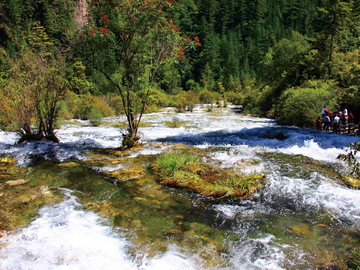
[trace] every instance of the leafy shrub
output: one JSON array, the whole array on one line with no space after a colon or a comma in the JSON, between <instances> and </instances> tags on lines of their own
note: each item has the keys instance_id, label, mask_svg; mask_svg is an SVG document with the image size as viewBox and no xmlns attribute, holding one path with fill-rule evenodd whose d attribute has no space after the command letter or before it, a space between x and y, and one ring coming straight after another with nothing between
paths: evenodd
<instances>
[{"instance_id":1,"label":"leafy shrub","mask_svg":"<svg viewBox=\"0 0 360 270\"><path fill-rule=\"evenodd\" d=\"M167 95L163 91L156 89L151 89L149 93L149 95L147 105L145 109L145 113L148 113L158 111L159 108L168 106L169 104L169 99ZM120 115L125 114L122 101L121 96L116 96L111 99L111 106L114 110L116 115Z\"/></svg>"},{"instance_id":2,"label":"leafy shrub","mask_svg":"<svg viewBox=\"0 0 360 270\"><path fill-rule=\"evenodd\" d=\"M192 79L188 80L185 84L185 89L190 90L196 92L200 89L199 84Z\"/></svg>"},{"instance_id":3,"label":"leafy shrub","mask_svg":"<svg viewBox=\"0 0 360 270\"><path fill-rule=\"evenodd\" d=\"M242 105L242 95L233 91L229 91L231 92L226 92L226 99L230 102L235 105Z\"/></svg>"},{"instance_id":4,"label":"leafy shrub","mask_svg":"<svg viewBox=\"0 0 360 270\"><path fill-rule=\"evenodd\" d=\"M124 112L122 100L120 96L116 96L111 99L111 105L114 110L116 116L118 116L122 114L124 114Z\"/></svg>"},{"instance_id":5,"label":"leafy shrub","mask_svg":"<svg viewBox=\"0 0 360 270\"><path fill-rule=\"evenodd\" d=\"M79 96L72 92L68 91L64 103L63 110L62 114L64 118L68 119L72 118L86 120L94 120L94 124L100 120L101 118L110 116L115 114L115 110L107 103L103 97L94 96L89 93L84 94Z\"/></svg>"},{"instance_id":6,"label":"leafy shrub","mask_svg":"<svg viewBox=\"0 0 360 270\"><path fill-rule=\"evenodd\" d=\"M325 104L332 112L336 107L336 98L337 96L335 83L331 81L323 82L325 81L308 81L300 88L293 87L287 90L282 94L277 105L277 111L275 116L280 124L289 125L295 125L301 127L314 127L316 120L321 113L321 110Z\"/></svg>"},{"instance_id":7,"label":"leafy shrub","mask_svg":"<svg viewBox=\"0 0 360 270\"><path fill-rule=\"evenodd\" d=\"M274 101L274 93L275 89L274 88L269 86L266 86L260 90L258 95L257 102L257 106L261 115L265 115L264 114L268 116L271 115L271 110L273 109Z\"/></svg>"},{"instance_id":8,"label":"leafy shrub","mask_svg":"<svg viewBox=\"0 0 360 270\"><path fill-rule=\"evenodd\" d=\"M100 126L101 122L102 117L103 119L103 115L102 113L98 108L94 107L95 108L92 108L88 116L88 117L90 120L91 125L96 126Z\"/></svg>"},{"instance_id":9,"label":"leafy shrub","mask_svg":"<svg viewBox=\"0 0 360 270\"><path fill-rule=\"evenodd\" d=\"M216 96L215 98L215 93L213 92L211 92L205 89L205 90L199 93L199 101L206 104L212 104L215 100Z\"/></svg>"},{"instance_id":10,"label":"leafy shrub","mask_svg":"<svg viewBox=\"0 0 360 270\"><path fill-rule=\"evenodd\" d=\"M176 107L177 111L180 112L187 110L192 112L193 109L195 105L198 101L198 98L196 93L192 91L188 91L186 92L182 92L173 97L170 103L170 106L172 106Z\"/></svg>"}]
</instances>

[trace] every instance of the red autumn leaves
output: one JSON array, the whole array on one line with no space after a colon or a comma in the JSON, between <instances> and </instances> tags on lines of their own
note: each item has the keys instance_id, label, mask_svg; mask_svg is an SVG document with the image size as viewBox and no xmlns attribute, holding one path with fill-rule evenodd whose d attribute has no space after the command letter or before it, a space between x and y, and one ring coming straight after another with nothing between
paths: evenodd
<instances>
[{"instance_id":1,"label":"red autumn leaves","mask_svg":"<svg viewBox=\"0 0 360 270\"><path fill-rule=\"evenodd\" d=\"M179 49L179 53L178 60L180 62L182 62L184 58L184 47L182 47Z\"/></svg>"},{"instance_id":2,"label":"red autumn leaves","mask_svg":"<svg viewBox=\"0 0 360 270\"><path fill-rule=\"evenodd\" d=\"M104 25L106 24L110 25L110 24L109 20L108 15L107 16L106 14L102 16L101 21Z\"/></svg>"},{"instance_id":3,"label":"red autumn leaves","mask_svg":"<svg viewBox=\"0 0 360 270\"><path fill-rule=\"evenodd\" d=\"M195 36L194 38L195 42L196 40L197 46L202 46L202 43L201 45L200 40L198 36Z\"/></svg>"},{"instance_id":4,"label":"red autumn leaves","mask_svg":"<svg viewBox=\"0 0 360 270\"><path fill-rule=\"evenodd\" d=\"M102 26L98 28L101 34L105 35L105 36L109 34L110 32L106 25L110 25L110 20L108 15L106 14L105 14L101 16L100 22ZM179 48L178 55L178 61L181 62L183 61L185 56L185 52L184 51L186 46L185 45L193 41L190 37L185 35L186 40L184 41L178 40L180 44L184 43L184 48L183 46ZM168 21L168 26L176 33L180 33L180 29L175 26L172 19L168 19L165 17ZM197 46L202 46L202 45L198 36L195 36L193 39L196 43ZM92 37L94 37L97 30L98 29L90 29L88 34ZM145 4L151 6L155 3L149 0L143 0ZM171 4L176 1L172 0L165 0ZM162 8L161 4L155 8L161 9L163 9ZM99 0L91 0L94 2L99 2ZM135 20L135 18L131 16L131 20ZM127 4L124 4L125 8L127 7ZM166 25L162 23L160 23L164 26Z\"/></svg>"},{"instance_id":5,"label":"red autumn leaves","mask_svg":"<svg viewBox=\"0 0 360 270\"><path fill-rule=\"evenodd\" d=\"M110 25L109 19L107 14L103 15L100 21L105 25ZM108 35L110 31L108 28L104 27L99 27L100 32L105 35ZM92 37L94 37L96 30L97 29L90 29L89 31L89 35Z\"/></svg>"}]
</instances>

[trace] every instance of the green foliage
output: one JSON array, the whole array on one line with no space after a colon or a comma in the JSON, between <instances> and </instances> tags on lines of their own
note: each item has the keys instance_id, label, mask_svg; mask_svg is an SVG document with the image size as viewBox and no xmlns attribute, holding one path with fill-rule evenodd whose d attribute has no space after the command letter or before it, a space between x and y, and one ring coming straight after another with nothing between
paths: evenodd
<instances>
[{"instance_id":1,"label":"green foliage","mask_svg":"<svg viewBox=\"0 0 360 270\"><path fill-rule=\"evenodd\" d=\"M289 125L295 125L301 127L314 127L316 119L320 116L324 104L332 111L336 110L337 98L337 94L336 92L337 88L335 83L331 81L323 82L325 81L308 81L301 87L294 87L286 90L281 96L277 105L277 112L275 116L280 124Z\"/></svg>"},{"instance_id":2,"label":"green foliage","mask_svg":"<svg viewBox=\"0 0 360 270\"><path fill-rule=\"evenodd\" d=\"M67 71L67 77L69 81L69 89L73 91L75 93L79 95L82 95L87 93L88 91L93 92L92 90L94 87L93 83L88 80L85 73L86 68L81 61L76 61Z\"/></svg>"},{"instance_id":3,"label":"green foliage","mask_svg":"<svg viewBox=\"0 0 360 270\"><path fill-rule=\"evenodd\" d=\"M84 95L80 95L78 99L77 99L74 107L72 108L73 112L75 118L79 118L83 120L94 120L95 122L100 120L101 118L106 117L113 115L114 115L114 111L104 99L100 97L94 96L89 93L88 93Z\"/></svg>"},{"instance_id":4,"label":"green foliage","mask_svg":"<svg viewBox=\"0 0 360 270\"><path fill-rule=\"evenodd\" d=\"M67 89L68 82L65 77L65 59L63 55L59 53L54 54L43 50L36 52L29 50L27 51L22 51L20 55L14 59L9 58L5 53L3 56L6 62L11 63L8 70L4 71L3 81L4 87L0 89L0 111L3 119L7 119L9 125L12 125L14 129L23 134L29 134L33 133L31 125L36 123L37 129L37 134L44 136L50 135L54 133L55 123L59 116L60 108L60 102L63 98Z\"/></svg>"},{"instance_id":5,"label":"green foliage","mask_svg":"<svg viewBox=\"0 0 360 270\"><path fill-rule=\"evenodd\" d=\"M184 37L180 35L180 30L164 15L163 8L171 8L171 3L165 0L149 1L137 0L133 1L107 1L107 5L92 4L90 9L92 19L97 24L89 25L74 38L73 48L88 66L102 73L115 89L122 101L122 107L127 117L131 137L136 136L142 116L148 106L151 92L156 83L156 75L163 66L171 67L171 64L182 62L184 58L184 51L186 47L193 46L194 43L186 43ZM160 78L165 84L176 84L176 82L167 82ZM165 76L165 78L174 77L172 72L171 76Z\"/></svg>"},{"instance_id":6,"label":"green foliage","mask_svg":"<svg viewBox=\"0 0 360 270\"><path fill-rule=\"evenodd\" d=\"M360 165L359 161L357 157L357 154L360 150L360 141L354 143L350 143L348 148L347 151L348 153L344 155L345 154L340 154L337 158L347 162L348 164L352 169L352 170L351 174L355 176L358 179L360 179Z\"/></svg>"},{"instance_id":7,"label":"green foliage","mask_svg":"<svg viewBox=\"0 0 360 270\"><path fill-rule=\"evenodd\" d=\"M109 94L116 97L112 105L118 114L126 113L131 134L136 134L143 113L154 111L169 103L164 93L176 95L171 105L175 103L179 110L190 109L197 100L181 94L183 88L199 94L201 102L212 103L220 98L211 97L213 91L225 94L230 102L243 105L246 111L261 115L275 115L275 106L285 89L300 86L308 80L334 80L339 87L338 104L347 104L354 112L356 120L360 117L359 83L360 7L357 1L333 0L313 1L309 0L255 1L214 0L148 1L87 1L89 5L87 21L92 21L80 29L73 20L78 2L73 0L32 1L24 0L2 0L0 4L0 46L7 56L2 58L0 65L0 86L5 94L10 97L0 117L1 128L27 129L34 124L41 126L46 125L35 119L33 114L43 114L39 108L32 112L30 102L24 102L31 93L16 88L14 83L9 83L16 69L9 66L31 51L46 58L51 62L60 54L64 57L66 72L63 82L67 80L67 88L81 97L88 92L98 96ZM70 117L74 110L66 105L61 117ZM26 80L23 70L21 75L14 75L16 79ZM60 97L55 112L60 112L62 102ZM47 102L41 102L44 106L50 106Z\"/></svg>"},{"instance_id":8,"label":"green foliage","mask_svg":"<svg viewBox=\"0 0 360 270\"><path fill-rule=\"evenodd\" d=\"M203 89L203 91L199 93L199 98L200 102L207 104L212 104L215 100L216 96L215 98L215 93L213 92L211 92L205 89L204 91Z\"/></svg>"},{"instance_id":9,"label":"green foliage","mask_svg":"<svg viewBox=\"0 0 360 270\"><path fill-rule=\"evenodd\" d=\"M179 112L188 111L192 112L194 107L197 102L198 104L198 95L192 91L188 91L186 92L182 92L173 97L171 102L169 105L176 107L177 111Z\"/></svg>"},{"instance_id":10,"label":"green foliage","mask_svg":"<svg viewBox=\"0 0 360 270\"><path fill-rule=\"evenodd\" d=\"M42 26L48 37L47 43L48 42L65 45L66 43L66 35L68 31L75 28L74 13L77 2L73 0L32 1L26 0L4 0L0 2L0 46L3 46L12 57L22 48L27 45L26 44L25 40L28 39L29 33L34 23L38 23L38 26Z\"/></svg>"},{"instance_id":11,"label":"green foliage","mask_svg":"<svg viewBox=\"0 0 360 270\"><path fill-rule=\"evenodd\" d=\"M215 89L215 85L216 85L212 69L211 68L210 64L207 63L205 66L204 70L202 73L201 81L203 88L207 89L211 91Z\"/></svg>"},{"instance_id":12,"label":"green foliage","mask_svg":"<svg viewBox=\"0 0 360 270\"><path fill-rule=\"evenodd\" d=\"M333 52L333 59L331 63L331 73L332 77L338 81L338 85L342 87L339 90L340 98L339 98L342 104L347 104L352 107L354 112L360 112L360 94L359 90L360 82L360 50L357 49L353 51L343 52ZM360 117L359 113L355 116Z\"/></svg>"},{"instance_id":13,"label":"green foliage","mask_svg":"<svg viewBox=\"0 0 360 270\"><path fill-rule=\"evenodd\" d=\"M190 90L196 92L200 92L201 90L200 85L192 79L191 79L187 81L185 85L185 90Z\"/></svg>"},{"instance_id":14,"label":"green foliage","mask_svg":"<svg viewBox=\"0 0 360 270\"><path fill-rule=\"evenodd\" d=\"M308 53L310 48L309 40L305 37L297 32L293 32L291 39L284 38L282 39L272 47L268 51L260 64L259 71L261 80L267 84L272 86L281 87L298 85L301 81L303 75L302 73L305 63L305 57Z\"/></svg>"},{"instance_id":15,"label":"green foliage","mask_svg":"<svg viewBox=\"0 0 360 270\"><path fill-rule=\"evenodd\" d=\"M233 91L228 91L230 92L226 92L226 99L230 102L235 105L240 105L244 104L242 102L242 95L240 93L236 93Z\"/></svg>"}]
</instances>

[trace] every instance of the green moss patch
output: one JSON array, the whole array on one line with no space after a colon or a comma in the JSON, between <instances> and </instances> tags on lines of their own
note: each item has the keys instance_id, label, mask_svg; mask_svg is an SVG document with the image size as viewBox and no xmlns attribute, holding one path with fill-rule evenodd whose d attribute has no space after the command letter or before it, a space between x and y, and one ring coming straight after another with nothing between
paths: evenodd
<instances>
[{"instance_id":1,"label":"green moss patch","mask_svg":"<svg viewBox=\"0 0 360 270\"><path fill-rule=\"evenodd\" d=\"M168 186L183 188L196 192L207 197L213 197L214 199L235 198L241 199L253 196L265 183L266 175L258 174L236 174L230 171L230 169L218 169L211 165L200 161L197 155L185 153L174 153L161 154L152 165L153 170L158 176L161 183Z\"/></svg>"}]
</instances>

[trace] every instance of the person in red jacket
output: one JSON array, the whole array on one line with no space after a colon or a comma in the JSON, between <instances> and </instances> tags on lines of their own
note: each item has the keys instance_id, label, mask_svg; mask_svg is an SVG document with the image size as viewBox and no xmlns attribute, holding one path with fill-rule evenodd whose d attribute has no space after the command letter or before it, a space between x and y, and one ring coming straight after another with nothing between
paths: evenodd
<instances>
[{"instance_id":1,"label":"person in red jacket","mask_svg":"<svg viewBox=\"0 0 360 270\"><path fill-rule=\"evenodd\" d=\"M352 113L350 111L348 117L348 122L351 123L355 122L354 121L354 117Z\"/></svg>"}]
</instances>

